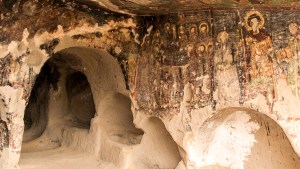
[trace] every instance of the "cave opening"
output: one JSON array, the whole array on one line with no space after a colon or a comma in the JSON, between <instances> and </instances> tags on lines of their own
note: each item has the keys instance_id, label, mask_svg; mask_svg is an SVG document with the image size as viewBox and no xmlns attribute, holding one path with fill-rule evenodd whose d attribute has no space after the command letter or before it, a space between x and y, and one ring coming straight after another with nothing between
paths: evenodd
<instances>
[{"instance_id":1,"label":"cave opening","mask_svg":"<svg viewBox=\"0 0 300 169\"><path fill-rule=\"evenodd\" d=\"M114 58L105 52L88 48L80 48L76 47L66 49L58 52L45 63L36 79L24 116L25 130L23 137L21 156L19 164L22 168L60 168L64 165L64 168L98 168L102 160L114 163L116 159L121 161L129 155L120 152L127 151L128 147L134 146L140 144L144 132L136 128L133 122L133 114L131 110L131 103L120 66ZM100 163L96 156L100 155L101 158ZM66 165L62 162L68 160ZM126 157L118 157L122 154Z\"/></svg>"},{"instance_id":2,"label":"cave opening","mask_svg":"<svg viewBox=\"0 0 300 169\"><path fill-rule=\"evenodd\" d=\"M57 64L57 58L53 58L46 62L42 68L40 73L37 77L29 99L28 105L26 106L24 118L24 129L23 142L30 146L30 142L34 143L37 138L38 141L40 137L48 139L53 142L53 137L58 137L58 133L54 134L54 132L59 132L59 128L63 130L68 127L74 127L84 129L89 129L92 119L96 113L92 91L89 83L84 73L69 67L64 67L61 65ZM58 147L61 143L62 139L55 138L54 142L57 142ZM56 97L54 93L58 93L60 89L60 97ZM25 145L24 151L30 151L29 149L25 150L27 145Z\"/></svg>"},{"instance_id":3,"label":"cave opening","mask_svg":"<svg viewBox=\"0 0 300 169\"><path fill-rule=\"evenodd\" d=\"M92 93L91 88L88 81L86 77L83 73L79 72L75 72L67 76L66 86L68 101L68 108L74 123L78 126L83 126L81 127L89 128L91 123L92 118L94 117L96 112Z\"/></svg>"},{"instance_id":4,"label":"cave opening","mask_svg":"<svg viewBox=\"0 0 300 169\"><path fill-rule=\"evenodd\" d=\"M50 70L50 66L46 63L42 68L40 73L37 77L34 85L30 95L29 101L26 107L24 117L24 129L23 142L27 142L35 139L41 136L45 129L47 124L47 114L48 108L49 94L49 90L50 84L48 79Z\"/></svg>"}]
</instances>

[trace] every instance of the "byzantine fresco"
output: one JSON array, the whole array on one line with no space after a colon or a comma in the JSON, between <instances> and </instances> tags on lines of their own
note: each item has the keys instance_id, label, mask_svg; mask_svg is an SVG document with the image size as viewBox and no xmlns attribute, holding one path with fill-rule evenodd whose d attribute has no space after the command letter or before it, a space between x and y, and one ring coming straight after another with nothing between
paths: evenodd
<instances>
[{"instance_id":1,"label":"byzantine fresco","mask_svg":"<svg viewBox=\"0 0 300 169\"><path fill-rule=\"evenodd\" d=\"M290 22L288 26L289 32L289 39L288 46L284 48L280 49L276 56L277 57L277 61L281 70L281 72L282 78L286 79L287 83L291 89L294 96L298 98L299 100L300 94L300 90L299 86L300 80L300 69L299 54L300 56L299 50L300 44L299 27L298 23L294 22Z\"/></svg>"},{"instance_id":2,"label":"byzantine fresco","mask_svg":"<svg viewBox=\"0 0 300 169\"><path fill-rule=\"evenodd\" d=\"M237 98L230 98L227 88L236 85L227 82L238 81L237 88L231 90L238 94L238 100L241 105L250 100L262 95L272 111L272 106L277 99L277 90L276 86L279 80L285 80L295 97L300 98L300 67L298 58L300 39L297 12L293 11L249 10L218 10L214 11L202 11L191 13L181 13L157 17L146 23L144 28L145 32L142 42L141 55L138 60L137 78L137 93L137 99L141 110L148 110L144 112L159 112L160 117L180 111L180 106L184 103L189 110L203 108L209 105L213 110L221 97L228 100ZM221 77L226 78L223 82ZM216 91L217 95L213 96Z\"/></svg>"},{"instance_id":3,"label":"byzantine fresco","mask_svg":"<svg viewBox=\"0 0 300 169\"><path fill-rule=\"evenodd\" d=\"M212 78L213 80L213 63L214 45L212 39L212 35L211 22L206 19L209 13L210 12L205 11L196 15L185 16L185 14L181 13L176 16L165 18L163 23L153 28L143 40L142 57L139 58L138 65L144 65L148 63L146 67L142 66L136 71L141 73L136 76L145 77L149 75L147 79L140 80L138 83L138 89L140 89L138 97L139 103L142 108L150 107L160 111L164 114L163 112L171 109L175 112L179 110L180 104L184 97L186 102L192 107L204 107L211 104L213 87ZM184 96L184 90L192 93L188 96ZM144 93L150 93L145 97Z\"/></svg>"},{"instance_id":4,"label":"byzantine fresco","mask_svg":"<svg viewBox=\"0 0 300 169\"><path fill-rule=\"evenodd\" d=\"M242 53L241 58L240 65L242 69L242 94L243 92L241 103L245 100L255 98L259 94L263 94L266 98L268 103L272 104L276 97L275 88L274 86L275 84L273 64L273 55L272 42L271 37L267 31L268 30L263 29L265 23L265 19L261 13L257 11L251 11L246 14L244 23L247 33L241 40Z\"/></svg>"}]
</instances>

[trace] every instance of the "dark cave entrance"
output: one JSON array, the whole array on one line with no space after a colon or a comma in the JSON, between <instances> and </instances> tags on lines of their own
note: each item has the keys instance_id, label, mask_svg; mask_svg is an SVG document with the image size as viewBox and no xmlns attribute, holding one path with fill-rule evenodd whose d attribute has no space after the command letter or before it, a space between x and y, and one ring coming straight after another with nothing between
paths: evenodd
<instances>
[{"instance_id":1,"label":"dark cave entrance","mask_svg":"<svg viewBox=\"0 0 300 169\"><path fill-rule=\"evenodd\" d=\"M81 126L85 128L89 128L91 123L91 119L94 117L96 112L92 93L91 88L86 76L82 73L77 71L78 72L74 72L67 76L66 86L68 98L68 108L71 115L73 121L76 126Z\"/></svg>"},{"instance_id":2,"label":"dark cave entrance","mask_svg":"<svg viewBox=\"0 0 300 169\"><path fill-rule=\"evenodd\" d=\"M25 109L24 122L24 129L23 142L27 142L35 139L41 136L45 129L47 125L47 112L48 110L49 92L50 85L49 80L51 68L47 62L42 68L40 73L37 77L34 85L30 95L29 101Z\"/></svg>"},{"instance_id":3,"label":"dark cave entrance","mask_svg":"<svg viewBox=\"0 0 300 169\"><path fill-rule=\"evenodd\" d=\"M52 126L56 123L62 127L74 127L86 129L90 129L91 120L95 115L96 112L91 88L86 76L81 72L71 68L62 66L55 61L56 58L52 58L45 63L36 79L33 89L32 89L28 104L25 109L24 122L25 126L24 129L23 142L30 142L42 136L46 129ZM58 98L53 97L53 94L59 90L64 90L62 96ZM50 106L49 101L55 99ZM53 132L51 130L47 132Z\"/></svg>"},{"instance_id":4,"label":"dark cave entrance","mask_svg":"<svg viewBox=\"0 0 300 169\"><path fill-rule=\"evenodd\" d=\"M28 102L24 116L25 130L23 137L22 154L52 150L59 148L73 148L80 151L87 152L95 151L98 147L91 147L95 139L99 137L101 133L95 131L101 130L103 135L108 135L102 137L107 137L117 144L139 144L143 131L137 129L133 123L133 115L131 109L131 103L125 83L124 76L118 63L113 56L104 51L87 48L76 47L65 49L56 53L45 63L37 77Z\"/></svg>"}]
</instances>

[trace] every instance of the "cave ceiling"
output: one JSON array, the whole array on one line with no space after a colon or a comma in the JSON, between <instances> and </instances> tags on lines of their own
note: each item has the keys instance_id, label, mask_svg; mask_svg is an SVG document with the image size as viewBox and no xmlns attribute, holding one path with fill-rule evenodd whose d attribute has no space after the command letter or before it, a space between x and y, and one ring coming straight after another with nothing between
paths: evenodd
<instances>
[{"instance_id":1,"label":"cave ceiling","mask_svg":"<svg viewBox=\"0 0 300 169\"><path fill-rule=\"evenodd\" d=\"M173 13L181 11L191 11L199 9L218 8L236 8L234 7L245 8L259 7L266 8L289 8L300 7L300 2L297 0L77 0L77 1L88 5L92 5L98 7L104 7L116 12L135 14L144 15L148 15L169 13Z\"/></svg>"}]
</instances>

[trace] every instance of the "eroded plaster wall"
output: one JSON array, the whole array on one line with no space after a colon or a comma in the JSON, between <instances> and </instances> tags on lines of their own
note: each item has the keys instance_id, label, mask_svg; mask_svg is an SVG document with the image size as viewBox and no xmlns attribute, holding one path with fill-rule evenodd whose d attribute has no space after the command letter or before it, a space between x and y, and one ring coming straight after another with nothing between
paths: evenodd
<instances>
[{"instance_id":1,"label":"eroded plaster wall","mask_svg":"<svg viewBox=\"0 0 300 169\"><path fill-rule=\"evenodd\" d=\"M49 4L37 3L38 8L27 8L22 2L11 11L7 10L1 11L1 38L0 54L1 78L0 89L1 105L0 160L2 168L10 168L17 167L21 146L24 124L23 119L25 107L36 76L45 62L57 52L70 47L87 47L101 49L114 56L122 69L127 89L130 89L134 122L137 127L143 129L143 120L152 116L159 117L178 146L182 160L177 168L202 167L209 165L216 165L226 167L244 168L246 157L251 154L251 149L258 139L252 132L262 127L251 121L246 114L240 114L241 118L232 118L236 121L244 120L245 125L237 122L237 127L241 127L238 137L244 136L250 140L243 143L243 149L231 153L243 153L242 150L246 151L242 159L230 158L228 162L223 162L221 157L203 164L198 161L203 148L196 146L204 141L198 138L203 134L210 134L211 130L202 127L205 121L218 114L219 110L229 107L244 107L255 110L274 120L282 128L297 154L300 155L300 137L299 133L300 125L298 108L299 104L299 62L298 58L299 38L299 10L289 9L282 10L272 9L215 9L149 17L136 17L112 13L104 10L75 3ZM127 161L118 166L132 166ZM97 93L98 89L91 84L91 88ZM99 104L97 98L95 102L96 109ZM225 146L230 146L231 142L226 142ZM231 125L225 120L224 125Z\"/></svg>"},{"instance_id":2,"label":"eroded plaster wall","mask_svg":"<svg viewBox=\"0 0 300 169\"><path fill-rule=\"evenodd\" d=\"M192 163L200 163L203 154L193 155L197 148L189 145L196 136L211 131L199 129L207 119L214 116L218 110L228 107L246 107L267 115L281 126L286 133L297 154L299 154L299 137L298 132L299 124L299 113L297 108L300 104L298 94L299 69L298 62L299 33L298 18L299 12L295 10L246 10L211 10L154 17L154 21L146 22L148 35L143 36L141 57L138 58L136 88L137 111L147 114L156 115L164 119L166 126L177 143L184 149ZM234 167L236 160L231 159L232 164L217 164L225 167L242 168L244 166ZM250 147L254 146L250 143L242 147ZM196 144L204 144L200 142Z\"/></svg>"}]
</instances>

